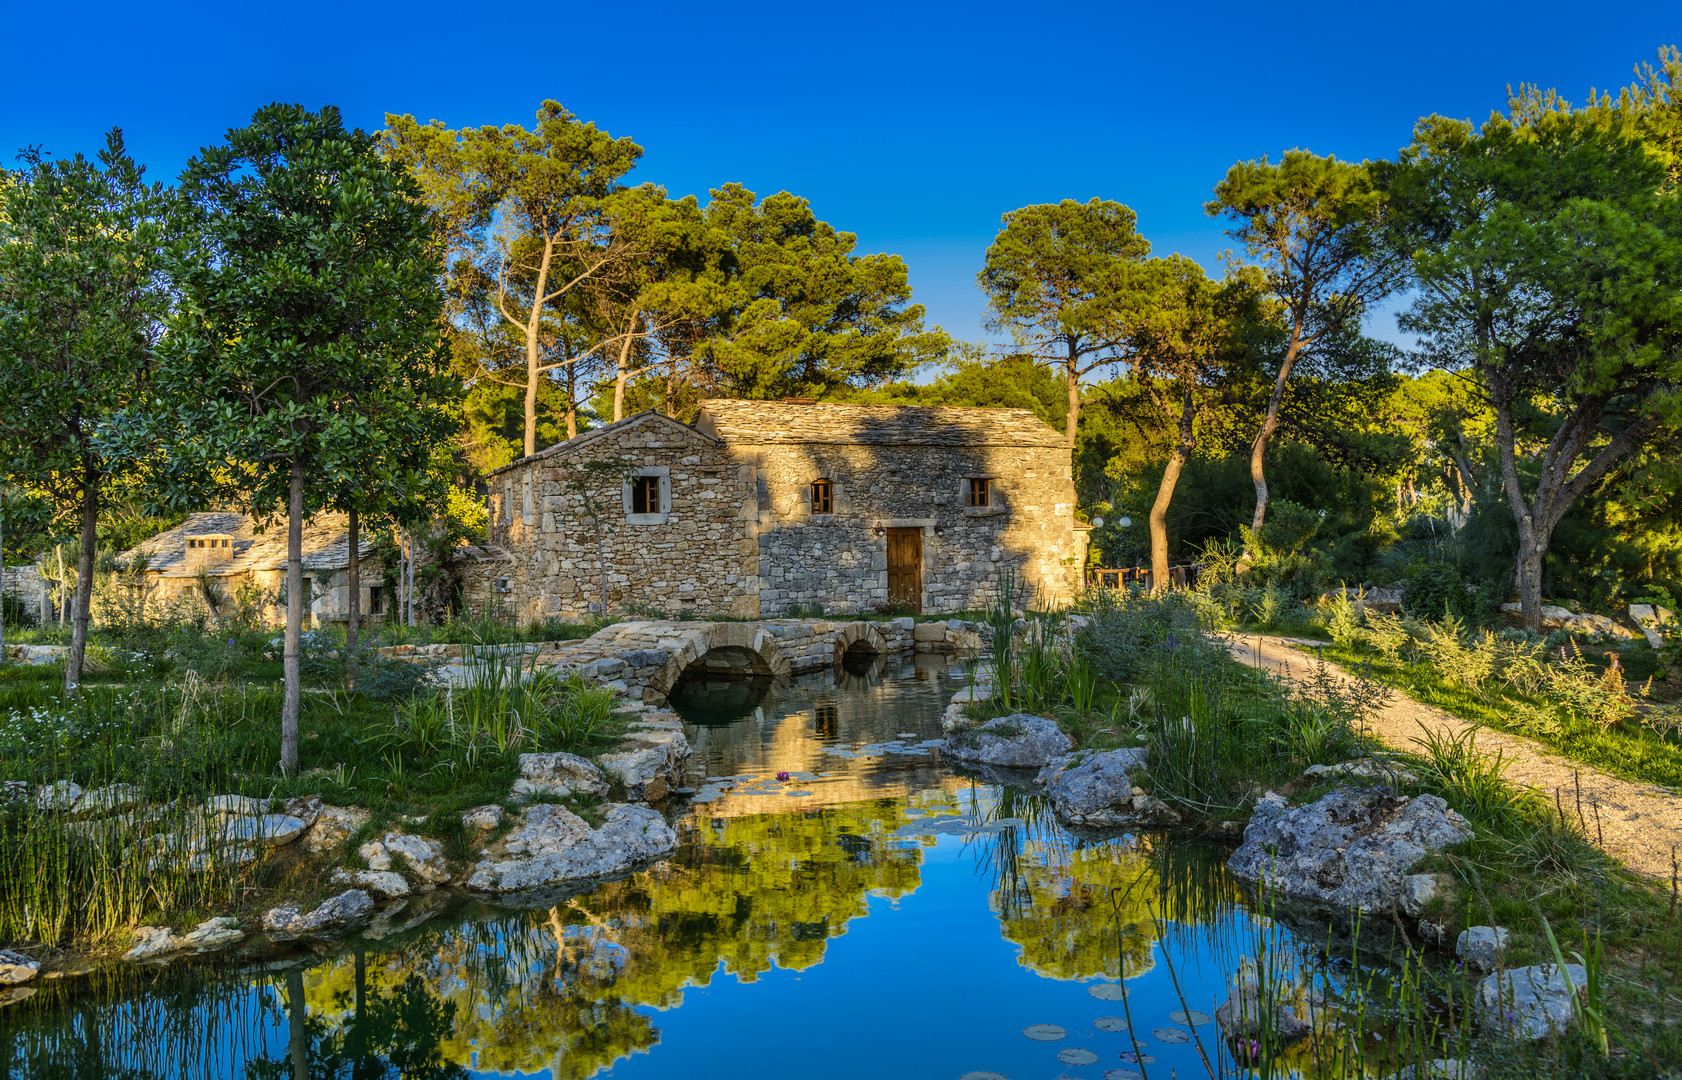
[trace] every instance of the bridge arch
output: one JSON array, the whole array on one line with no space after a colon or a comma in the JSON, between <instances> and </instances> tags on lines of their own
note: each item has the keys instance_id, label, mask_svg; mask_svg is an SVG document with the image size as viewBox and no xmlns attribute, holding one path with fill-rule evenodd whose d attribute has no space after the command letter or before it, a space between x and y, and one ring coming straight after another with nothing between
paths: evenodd
<instances>
[{"instance_id":1,"label":"bridge arch","mask_svg":"<svg viewBox=\"0 0 1682 1080\"><path fill-rule=\"evenodd\" d=\"M718 622L686 625L674 635L677 640L661 643L668 649L669 659L648 679L648 687L664 699L685 673L695 669L718 676L755 677L788 677L792 666L778 646L773 635L751 623Z\"/></svg>"},{"instance_id":2,"label":"bridge arch","mask_svg":"<svg viewBox=\"0 0 1682 1080\"><path fill-rule=\"evenodd\" d=\"M838 631L835 640L835 657L838 662L848 655L886 655L889 651L887 640L878 628L869 622L859 621L843 625Z\"/></svg>"}]
</instances>

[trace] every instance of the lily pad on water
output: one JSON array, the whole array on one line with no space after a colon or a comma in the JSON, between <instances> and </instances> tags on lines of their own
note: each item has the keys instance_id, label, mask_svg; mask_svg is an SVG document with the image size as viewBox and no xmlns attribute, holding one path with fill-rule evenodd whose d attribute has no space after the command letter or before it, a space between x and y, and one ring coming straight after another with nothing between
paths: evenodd
<instances>
[{"instance_id":1,"label":"lily pad on water","mask_svg":"<svg viewBox=\"0 0 1682 1080\"><path fill-rule=\"evenodd\" d=\"M1162 1042L1170 1044L1185 1044L1191 1041L1190 1033L1178 1028L1158 1028L1153 1030L1153 1036Z\"/></svg>"},{"instance_id":2,"label":"lily pad on water","mask_svg":"<svg viewBox=\"0 0 1682 1080\"><path fill-rule=\"evenodd\" d=\"M1079 1048L1067 1048L1057 1053L1058 1060L1066 1064L1077 1065L1087 1065L1096 1063L1099 1059L1099 1055L1091 1051Z\"/></svg>"},{"instance_id":3,"label":"lily pad on water","mask_svg":"<svg viewBox=\"0 0 1682 1080\"><path fill-rule=\"evenodd\" d=\"M1196 1011L1174 1011L1169 1017L1172 1022L1190 1027L1196 1027L1206 1025L1211 1022L1211 1018L1206 1014Z\"/></svg>"},{"instance_id":4,"label":"lily pad on water","mask_svg":"<svg viewBox=\"0 0 1682 1080\"><path fill-rule=\"evenodd\" d=\"M1151 1055L1135 1052L1125 1052L1118 1055L1121 1060L1131 1063L1138 1064L1149 1064L1154 1063L1156 1059Z\"/></svg>"},{"instance_id":5,"label":"lily pad on water","mask_svg":"<svg viewBox=\"0 0 1682 1080\"><path fill-rule=\"evenodd\" d=\"M910 733L903 732L897 733L897 737L901 739L913 739L917 738L917 733Z\"/></svg>"},{"instance_id":6,"label":"lily pad on water","mask_svg":"<svg viewBox=\"0 0 1682 1080\"><path fill-rule=\"evenodd\" d=\"M1023 1029L1023 1033L1027 1038L1037 1041L1057 1041L1066 1037L1067 1033L1063 1027L1051 1024L1036 1024Z\"/></svg>"},{"instance_id":7,"label":"lily pad on water","mask_svg":"<svg viewBox=\"0 0 1682 1080\"><path fill-rule=\"evenodd\" d=\"M1094 1022L1094 1026L1097 1030L1114 1033L1123 1033L1127 1031L1128 1027L1125 1019L1118 1017L1102 1017Z\"/></svg>"},{"instance_id":8,"label":"lily pad on water","mask_svg":"<svg viewBox=\"0 0 1682 1080\"><path fill-rule=\"evenodd\" d=\"M812 793L808 791L791 790L784 793L788 797L809 797Z\"/></svg>"},{"instance_id":9,"label":"lily pad on water","mask_svg":"<svg viewBox=\"0 0 1682 1080\"><path fill-rule=\"evenodd\" d=\"M1099 983L1089 987L1088 993L1098 1000L1113 1001L1119 1001L1127 996L1126 988L1118 984Z\"/></svg>"},{"instance_id":10,"label":"lily pad on water","mask_svg":"<svg viewBox=\"0 0 1682 1080\"><path fill-rule=\"evenodd\" d=\"M1145 1080L1139 1072L1129 1069L1113 1069L1106 1071L1103 1075L1105 1080Z\"/></svg>"},{"instance_id":11,"label":"lily pad on water","mask_svg":"<svg viewBox=\"0 0 1682 1080\"><path fill-rule=\"evenodd\" d=\"M1008 1080L1003 1074L989 1071L972 1071L962 1075L958 1080Z\"/></svg>"}]
</instances>

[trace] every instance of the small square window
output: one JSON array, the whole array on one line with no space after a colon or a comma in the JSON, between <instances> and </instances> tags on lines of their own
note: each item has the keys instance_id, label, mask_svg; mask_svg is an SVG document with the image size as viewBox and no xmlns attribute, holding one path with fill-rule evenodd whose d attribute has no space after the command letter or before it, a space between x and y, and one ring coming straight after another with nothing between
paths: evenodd
<instances>
[{"instance_id":1,"label":"small square window","mask_svg":"<svg viewBox=\"0 0 1682 1080\"><path fill-rule=\"evenodd\" d=\"M990 490L991 480L987 478L969 478L966 487L966 507L984 508L990 506Z\"/></svg>"},{"instance_id":2,"label":"small square window","mask_svg":"<svg viewBox=\"0 0 1682 1080\"><path fill-rule=\"evenodd\" d=\"M660 476L639 476L631 479L632 497L632 514L661 514L660 483Z\"/></svg>"},{"instance_id":3,"label":"small square window","mask_svg":"<svg viewBox=\"0 0 1682 1080\"><path fill-rule=\"evenodd\" d=\"M813 482L811 488L811 513L816 514L833 514L833 492L832 483L826 479L820 479Z\"/></svg>"}]
</instances>

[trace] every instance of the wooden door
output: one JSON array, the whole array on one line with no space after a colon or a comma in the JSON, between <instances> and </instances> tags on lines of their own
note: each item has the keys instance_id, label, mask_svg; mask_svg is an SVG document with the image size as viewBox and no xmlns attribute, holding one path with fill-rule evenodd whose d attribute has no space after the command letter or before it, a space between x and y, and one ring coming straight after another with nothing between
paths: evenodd
<instances>
[{"instance_id":1,"label":"wooden door","mask_svg":"<svg viewBox=\"0 0 1682 1080\"><path fill-rule=\"evenodd\" d=\"M922 534L920 528L892 528L887 531L888 598L890 603L920 614L922 587Z\"/></svg>"}]
</instances>

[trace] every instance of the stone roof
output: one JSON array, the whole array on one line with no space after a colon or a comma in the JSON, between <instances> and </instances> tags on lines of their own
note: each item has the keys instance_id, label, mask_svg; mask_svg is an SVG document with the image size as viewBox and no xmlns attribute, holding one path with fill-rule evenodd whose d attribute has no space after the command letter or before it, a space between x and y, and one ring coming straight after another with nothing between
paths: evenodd
<instances>
[{"instance_id":1,"label":"stone roof","mask_svg":"<svg viewBox=\"0 0 1682 1080\"><path fill-rule=\"evenodd\" d=\"M585 432L510 463L485 475L492 476L535 460L573 452L591 444L610 433L643 423L656 423L688 438L716 441L716 437L708 433L699 432L694 428L655 410L647 410Z\"/></svg>"},{"instance_id":2,"label":"stone roof","mask_svg":"<svg viewBox=\"0 0 1682 1080\"><path fill-rule=\"evenodd\" d=\"M142 551L149 556L149 571L170 576L192 576L184 565L187 537L213 535L232 536L232 560L208 567L214 576L235 575L257 570L284 569L287 555L287 530L284 518L271 521L264 532L257 533L254 521L247 515L229 512L199 512L191 514L185 522L122 553L119 557L125 564ZM349 545L347 516L341 513L321 513L304 523L302 540L303 566L311 570L338 569L348 566ZM374 546L365 530L358 546L366 557Z\"/></svg>"},{"instance_id":3,"label":"stone roof","mask_svg":"<svg viewBox=\"0 0 1682 1080\"><path fill-rule=\"evenodd\" d=\"M1009 408L854 404L708 399L700 402L696 429L731 443L768 444L833 444L979 446L989 445L1065 447L1065 437L1028 410Z\"/></svg>"}]
</instances>

